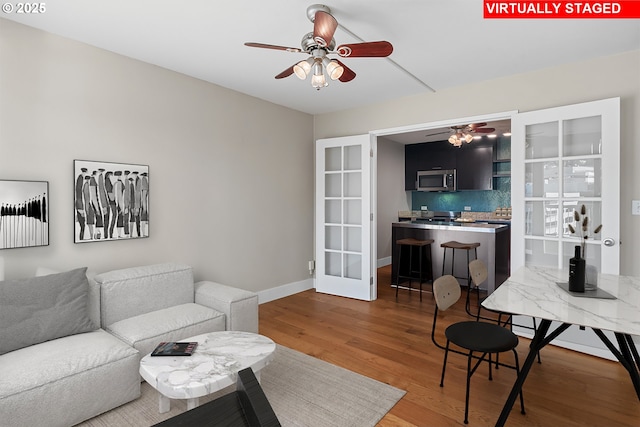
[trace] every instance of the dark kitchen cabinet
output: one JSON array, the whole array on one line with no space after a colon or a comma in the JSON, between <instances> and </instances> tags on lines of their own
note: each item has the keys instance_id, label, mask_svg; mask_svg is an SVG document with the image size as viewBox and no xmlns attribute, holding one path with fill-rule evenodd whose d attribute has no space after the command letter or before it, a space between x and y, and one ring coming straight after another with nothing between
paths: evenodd
<instances>
[{"instance_id":1,"label":"dark kitchen cabinet","mask_svg":"<svg viewBox=\"0 0 640 427\"><path fill-rule=\"evenodd\" d=\"M410 144L405 146L405 190L408 191L416 190L417 171L456 169L457 165L456 160L456 149L445 141L416 144Z\"/></svg>"},{"instance_id":2,"label":"dark kitchen cabinet","mask_svg":"<svg viewBox=\"0 0 640 427\"><path fill-rule=\"evenodd\" d=\"M493 146L472 145L466 145L459 148L457 158L457 190L489 190L493 189Z\"/></svg>"},{"instance_id":3,"label":"dark kitchen cabinet","mask_svg":"<svg viewBox=\"0 0 640 427\"><path fill-rule=\"evenodd\" d=\"M416 191L416 175L418 171L457 169L457 190L491 190L493 186L494 163L493 154L493 145L487 142L473 142L469 144L464 144L460 147L454 147L446 141L440 141L431 143L411 144L405 146L405 191Z\"/></svg>"}]
</instances>

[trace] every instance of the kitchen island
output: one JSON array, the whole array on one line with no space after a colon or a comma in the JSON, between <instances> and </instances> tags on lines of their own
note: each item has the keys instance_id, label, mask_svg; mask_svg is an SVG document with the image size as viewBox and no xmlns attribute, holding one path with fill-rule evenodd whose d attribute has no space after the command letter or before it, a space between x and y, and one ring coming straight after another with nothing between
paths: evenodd
<instances>
[{"instance_id":1,"label":"kitchen island","mask_svg":"<svg viewBox=\"0 0 640 427\"><path fill-rule=\"evenodd\" d=\"M396 243L399 239L409 238L422 239L433 239L435 243L431 245L434 279L442 276L442 266L444 250L439 244L449 241L457 241L463 243L470 243L477 242L481 244L477 249L479 259L486 264L488 271L488 279L480 288L490 294L507 279L510 273L510 228L509 224L466 223L422 220L422 218L410 221L397 222L392 224L392 240L393 244L392 257L392 284L397 283L398 261L399 249ZM467 262L466 251L456 249L454 275L460 277L467 277ZM445 274L450 274L451 268L451 249L447 249L447 262ZM408 268L405 264L406 256L403 260L403 271ZM466 280L460 280L461 284L466 285ZM470 259L474 259L474 254L470 253Z\"/></svg>"}]
</instances>

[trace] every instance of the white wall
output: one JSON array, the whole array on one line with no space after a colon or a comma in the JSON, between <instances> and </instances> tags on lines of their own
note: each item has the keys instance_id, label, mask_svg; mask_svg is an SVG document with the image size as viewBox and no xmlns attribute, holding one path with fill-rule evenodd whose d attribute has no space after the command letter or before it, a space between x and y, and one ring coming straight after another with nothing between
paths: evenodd
<instances>
[{"instance_id":1,"label":"white wall","mask_svg":"<svg viewBox=\"0 0 640 427\"><path fill-rule=\"evenodd\" d=\"M50 203L50 246L2 250L0 254L5 258L7 279L32 275L38 265L61 269L85 266L97 271L176 260L193 266L197 279L208 279L255 291L308 280L308 261L313 257L313 117L192 78L21 25L0 18L0 179L49 181ZM137 240L73 244L73 159L92 160L150 165L150 238Z\"/></svg>"},{"instance_id":2,"label":"white wall","mask_svg":"<svg viewBox=\"0 0 640 427\"><path fill-rule=\"evenodd\" d=\"M614 97L621 97L621 234L622 238L621 255L621 274L640 276L640 216L631 216L631 199L640 200L640 170L637 166L640 161L640 61L640 50L631 52L493 80L390 101L335 113L314 116L315 139L346 135L363 134L369 131L514 110L527 111ZM398 71L398 78L404 78ZM495 66L500 67L498 59Z\"/></svg>"},{"instance_id":3,"label":"white wall","mask_svg":"<svg viewBox=\"0 0 640 427\"><path fill-rule=\"evenodd\" d=\"M404 167L404 145L379 137L377 148L377 250L378 266L390 264L392 253L391 224L398 221L398 210L410 210L410 193L405 192Z\"/></svg>"}]
</instances>

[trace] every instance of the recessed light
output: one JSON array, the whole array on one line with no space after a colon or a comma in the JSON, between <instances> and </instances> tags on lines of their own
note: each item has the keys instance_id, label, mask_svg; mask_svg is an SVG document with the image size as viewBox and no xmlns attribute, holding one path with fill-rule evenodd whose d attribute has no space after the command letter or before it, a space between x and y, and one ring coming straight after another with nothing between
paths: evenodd
<instances>
[{"instance_id":1,"label":"recessed light","mask_svg":"<svg viewBox=\"0 0 640 427\"><path fill-rule=\"evenodd\" d=\"M498 136L495 134L490 134L486 136L489 138L495 138Z\"/></svg>"},{"instance_id":2,"label":"recessed light","mask_svg":"<svg viewBox=\"0 0 640 427\"><path fill-rule=\"evenodd\" d=\"M502 136L511 136L511 132L506 132L502 134L504 135Z\"/></svg>"}]
</instances>

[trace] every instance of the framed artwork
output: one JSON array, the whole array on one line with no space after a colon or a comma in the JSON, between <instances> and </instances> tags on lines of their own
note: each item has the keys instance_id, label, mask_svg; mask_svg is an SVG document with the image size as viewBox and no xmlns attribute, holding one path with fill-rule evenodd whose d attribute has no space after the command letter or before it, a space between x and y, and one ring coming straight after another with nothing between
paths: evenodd
<instances>
[{"instance_id":1,"label":"framed artwork","mask_svg":"<svg viewBox=\"0 0 640 427\"><path fill-rule=\"evenodd\" d=\"M49 204L48 181L32 181L0 180L0 249L21 248L26 247L45 246L49 244Z\"/></svg>"},{"instance_id":2,"label":"framed artwork","mask_svg":"<svg viewBox=\"0 0 640 427\"><path fill-rule=\"evenodd\" d=\"M145 165L130 164L80 160L74 160L74 242L78 243L142 238L149 237L149 167Z\"/></svg>"}]
</instances>

